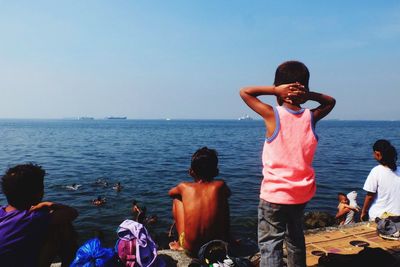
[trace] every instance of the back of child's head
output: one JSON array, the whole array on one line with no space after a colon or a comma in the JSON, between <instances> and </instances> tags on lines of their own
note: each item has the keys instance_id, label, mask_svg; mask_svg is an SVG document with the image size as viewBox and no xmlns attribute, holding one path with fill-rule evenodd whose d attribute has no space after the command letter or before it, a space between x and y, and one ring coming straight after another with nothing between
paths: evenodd
<instances>
[{"instance_id":1,"label":"back of child's head","mask_svg":"<svg viewBox=\"0 0 400 267\"><path fill-rule=\"evenodd\" d=\"M304 86L306 90L309 90L309 82L310 74L308 68L302 63L298 61L287 61L278 66L276 70L274 84L276 86L280 86L278 85L293 83L298 82Z\"/></svg>"},{"instance_id":2,"label":"back of child's head","mask_svg":"<svg viewBox=\"0 0 400 267\"><path fill-rule=\"evenodd\" d=\"M39 166L31 163L27 164L18 165L7 170L5 174L2 177L2 190L6 197L9 205L10 205L20 210L27 209L41 201L43 196L45 171Z\"/></svg>"},{"instance_id":3,"label":"back of child's head","mask_svg":"<svg viewBox=\"0 0 400 267\"><path fill-rule=\"evenodd\" d=\"M305 90L309 92L309 82L310 74L308 68L302 63L298 61L286 61L278 66L275 73L274 85L277 86L284 84L296 83L297 82L304 86ZM283 100L279 98L278 99L279 106L283 104Z\"/></svg>"},{"instance_id":4,"label":"back of child's head","mask_svg":"<svg viewBox=\"0 0 400 267\"><path fill-rule=\"evenodd\" d=\"M373 146L373 150L376 151L380 152L382 158L378 161L383 165L388 166L392 171L396 171L397 167L396 163L397 159L397 152L394 146L392 146L390 142L386 140L382 139L380 139L375 142Z\"/></svg>"},{"instance_id":5,"label":"back of child's head","mask_svg":"<svg viewBox=\"0 0 400 267\"><path fill-rule=\"evenodd\" d=\"M218 165L218 159L216 150L207 148L208 147L203 147L195 152L192 157L191 164L191 169L198 178L205 181L210 181L219 174Z\"/></svg>"}]
</instances>

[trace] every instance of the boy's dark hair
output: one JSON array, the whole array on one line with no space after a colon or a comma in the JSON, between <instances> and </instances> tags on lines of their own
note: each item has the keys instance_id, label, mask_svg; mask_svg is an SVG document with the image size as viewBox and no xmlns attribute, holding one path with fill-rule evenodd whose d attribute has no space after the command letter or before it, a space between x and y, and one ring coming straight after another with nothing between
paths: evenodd
<instances>
[{"instance_id":1,"label":"boy's dark hair","mask_svg":"<svg viewBox=\"0 0 400 267\"><path fill-rule=\"evenodd\" d=\"M386 140L382 139L380 139L375 142L373 146L373 150L381 153L382 158L379 162L384 165L388 166L392 171L396 171L397 167L396 163L397 159L397 152L394 146L392 146L390 142Z\"/></svg>"},{"instance_id":2,"label":"boy's dark hair","mask_svg":"<svg viewBox=\"0 0 400 267\"><path fill-rule=\"evenodd\" d=\"M44 181L45 171L38 165L31 163L27 164L18 165L8 169L2 177L2 185L1 183L2 191L6 197L9 205L10 205L20 210L29 209L32 205L36 205L41 199L43 193L44 187Z\"/></svg>"},{"instance_id":3,"label":"boy's dark hair","mask_svg":"<svg viewBox=\"0 0 400 267\"><path fill-rule=\"evenodd\" d=\"M275 73L274 85L277 86L284 84L286 84L298 82L305 87L305 90L309 91L309 82L310 74L308 68L302 63L298 61L286 61L278 66ZM283 105L283 100L278 98L279 105Z\"/></svg>"},{"instance_id":4,"label":"boy's dark hair","mask_svg":"<svg viewBox=\"0 0 400 267\"><path fill-rule=\"evenodd\" d=\"M191 164L191 170L201 179L206 181L210 181L219 174L218 163L218 159L216 150L207 148L208 147L203 147L195 152L192 157Z\"/></svg>"}]
</instances>

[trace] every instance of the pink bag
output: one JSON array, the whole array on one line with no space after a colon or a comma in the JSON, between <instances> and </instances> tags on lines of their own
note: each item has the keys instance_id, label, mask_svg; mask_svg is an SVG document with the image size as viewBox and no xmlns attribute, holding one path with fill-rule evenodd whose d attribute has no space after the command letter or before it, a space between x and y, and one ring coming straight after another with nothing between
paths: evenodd
<instances>
[{"instance_id":1,"label":"pink bag","mask_svg":"<svg viewBox=\"0 0 400 267\"><path fill-rule=\"evenodd\" d=\"M119 239L117 242L116 246L116 250L120 259L126 267L134 267L138 266L136 263L136 238L133 239L128 241L126 240Z\"/></svg>"}]
</instances>

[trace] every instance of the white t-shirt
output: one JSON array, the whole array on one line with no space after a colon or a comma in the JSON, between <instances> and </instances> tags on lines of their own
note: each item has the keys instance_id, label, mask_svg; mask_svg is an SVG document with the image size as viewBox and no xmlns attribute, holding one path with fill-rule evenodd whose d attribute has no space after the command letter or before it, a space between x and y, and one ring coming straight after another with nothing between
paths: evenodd
<instances>
[{"instance_id":1,"label":"white t-shirt","mask_svg":"<svg viewBox=\"0 0 400 267\"><path fill-rule=\"evenodd\" d=\"M369 210L369 214L370 220L374 220L377 217L381 216L385 212L389 212L400 216L400 167L394 172L389 168L382 165L378 165L372 169L365 182L363 189L369 192L376 193L376 197L371 205Z\"/></svg>"}]
</instances>

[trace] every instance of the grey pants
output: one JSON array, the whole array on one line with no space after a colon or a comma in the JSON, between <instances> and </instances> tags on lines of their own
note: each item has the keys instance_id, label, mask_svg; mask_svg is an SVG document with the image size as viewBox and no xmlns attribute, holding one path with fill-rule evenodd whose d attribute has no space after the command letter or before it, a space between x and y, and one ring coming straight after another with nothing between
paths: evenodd
<instances>
[{"instance_id":1,"label":"grey pants","mask_svg":"<svg viewBox=\"0 0 400 267\"><path fill-rule=\"evenodd\" d=\"M283 267L283 243L285 239L288 254L287 261L287 267L306 267L306 252L304 235L303 230L303 215L306 204L290 205L278 204L270 203L261 199L258 209L258 242L261 254L261 258L260 267Z\"/></svg>"}]
</instances>

